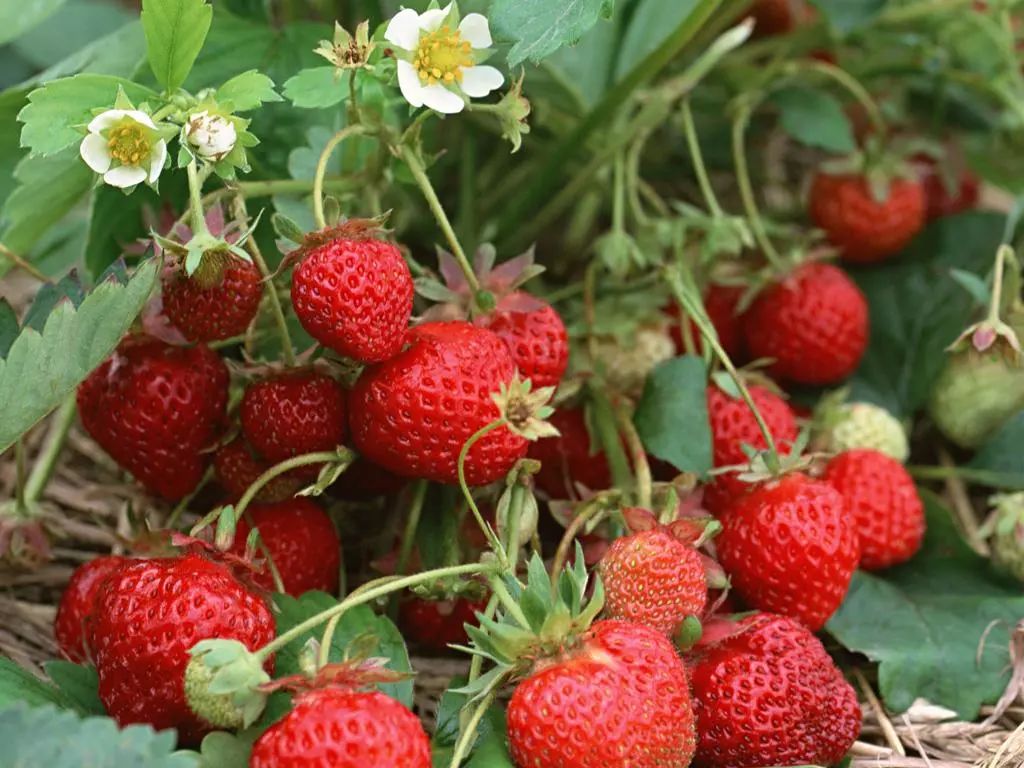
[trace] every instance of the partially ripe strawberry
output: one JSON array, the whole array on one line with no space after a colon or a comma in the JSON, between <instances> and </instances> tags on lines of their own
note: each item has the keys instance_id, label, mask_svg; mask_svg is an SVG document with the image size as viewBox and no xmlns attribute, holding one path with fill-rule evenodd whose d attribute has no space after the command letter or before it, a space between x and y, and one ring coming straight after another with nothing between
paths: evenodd
<instances>
[{"instance_id":1,"label":"partially ripe strawberry","mask_svg":"<svg viewBox=\"0 0 1024 768\"><path fill-rule=\"evenodd\" d=\"M292 709L263 733L254 744L249 764L251 768L431 768L431 756L429 740L418 718L395 699L375 691L355 691L340 687L325 687L301 693L295 699Z\"/></svg>"},{"instance_id":2,"label":"partially ripe strawberry","mask_svg":"<svg viewBox=\"0 0 1024 768\"><path fill-rule=\"evenodd\" d=\"M431 599L412 596L400 603L399 622L404 635L407 639L432 652L443 653L451 650L448 646L458 644L465 645L468 641L465 624L476 626L480 623L476 613L485 611L487 600L472 600L461 597L442 599Z\"/></svg>"},{"instance_id":3,"label":"partially ripe strawberry","mask_svg":"<svg viewBox=\"0 0 1024 768\"><path fill-rule=\"evenodd\" d=\"M865 352L868 340L868 307L862 292L842 270L832 265L810 262L799 267L781 281L762 291L744 317L744 335L752 357L773 359L772 372L781 379L808 385L823 385L839 382L854 373Z\"/></svg>"},{"instance_id":4,"label":"partially ripe strawberry","mask_svg":"<svg viewBox=\"0 0 1024 768\"><path fill-rule=\"evenodd\" d=\"M392 359L364 371L350 394L350 424L355 447L364 457L397 474L451 484L458 483L457 460L463 445L472 435L498 418L499 410L491 396L514 378L515 368L505 344L492 332L463 321L425 323L409 332L410 346ZM484 485L503 477L526 452L527 441L503 426L491 432L473 444L464 466L469 485Z\"/></svg>"},{"instance_id":5,"label":"partially ripe strawberry","mask_svg":"<svg viewBox=\"0 0 1024 768\"><path fill-rule=\"evenodd\" d=\"M271 463L275 464L295 456L313 452L333 450L344 442L346 427L345 393L336 381L327 375L308 369L299 369L285 372L251 384L246 390L241 403L240 414L243 435L256 450ZM315 477L318 470L314 467L303 467L300 471L303 477Z\"/></svg>"},{"instance_id":6,"label":"partially ripe strawberry","mask_svg":"<svg viewBox=\"0 0 1024 768\"><path fill-rule=\"evenodd\" d=\"M839 493L829 484L813 480L803 474L791 473L779 479L768 481L735 500L722 520L723 528L716 541L720 563L729 575L734 590L751 606L795 618L814 632L822 627L843 601L860 555L856 531Z\"/></svg>"},{"instance_id":7,"label":"partially ripe strawberry","mask_svg":"<svg viewBox=\"0 0 1024 768\"><path fill-rule=\"evenodd\" d=\"M758 614L741 620L733 633L706 646L699 647L688 666L691 673L699 739L694 765L700 768L750 768L807 764L832 765L842 760L860 733L861 713L856 694L813 633L790 619L772 614Z\"/></svg>"},{"instance_id":8,"label":"partially ripe strawberry","mask_svg":"<svg viewBox=\"0 0 1024 768\"><path fill-rule=\"evenodd\" d=\"M122 341L113 355L91 374L78 388L77 403L83 426L93 439L122 467L128 471L152 493L171 500L180 499L196 489L210 459L206 450L215 444L224 426L229 378L227 368L215 352L202 345L190 348L175 347L144 336L131 336Z\"/></svg>"},{"instance_id":9,"label":"partially ripe strawberry","mask_svg":"<svg viewBox=\"0 0 1024 768\"><path fill-rule=\"evenodd\" d=\"M558 385L568 365L569 348L567 332L561 317L552 306L523 292L516 291L503 298L494 311L478 319L478 324L491 330L505 342L522 379L530 379L534 389Z\"/></svg>"},{"instance_id":10,"label":"partially ripe strawberry","mask_svg":"<svg viewBox=\"0 0 1024 768\"><path fill-rule=\"evenodd\" d=\"M555 658L538 661L533 672L515 688L507 712L508 741L511 754L517 766L542 766L546 768L591 768L595 766L629 766L633 768L687 768L691 763L696 739L686 670L670 641L652 628L623 621L600 620Z\"/></svg>"},{"instance_id":11,"label":"partially ripe strawberry","mask_svg":"<svg viewBox=\"0 0 1024 768\"><path fill-rule=\"evenodd\" d=\"M741 316L737 309L744 292L743 287L711 284L703 296L705 310L718 336L719 343L734 363L745 355ZM670 327L677 354L684 354L687 350L683 335L684 330L690 334L694 350L699 353L703 350L703 338L691 319L684 324L677 323ZM668 309L668 314L678 320L680 316L679 306L674 303Z\"/></svg>"},{"instance_id":12,"label":"partially ripe strawberry","mask_svg":"<svg viewBox=\"0 0 1024 768\"><path fill-rule=\"evenodd\" d=\"M271 465L259 457L243 438L239 437L218 449L214 457L214 470L216 478L232 499L239 499L246 491ZM276 477L262 487L253 501L263 503L271 503L292 497L304 484L302 478L288 473Z\"/></svg>"},{"instance_id":13,"label":"partially ripe strawberry","mask_svg":"<svg viewBox=\"0 0 1024 768\"><path fill-rule=\"evenodd\" d=\"M324 510L308 498L296 497L276 503L251 505L248 509L248 517L257 529L281 578L286 593L296 598L313 589L333 594L338 591L341 560L341 543L335 526ZM237 522L234 542L230 550L233 554L244 555L251 526L244 518ZM256 576L255 582L269 591L274 589L272 577L268 566ZM262 553L258 549L255 557L260 558Z\"/></svg>"},{"instance_id":14,"label":"partially ripe strawberry","mask_svg":"<svg viewBox=\"0 0 1024 768\"><path fill-rule=\"evenodd\" d=\"M851 450L840 454L831 459L826 467L824 479L841 494L848 517L852 517L859 538L861 553L860 566L867 570L883 569L909 560L920 549L925 529L923 506L912 478L900 462L874 450Z\"/></svg>"},{"instance_id":15,"label":"partially ripe strawberry","mask_svg":"<svg viewBox=\"0 0 1024 768\"><path fill-rule=\"evenodd\" d=\"M254 264L229 253L204 255L200 268L190 277L179 271L164 282L162 300L164 312L178 330L191 341L218 341L243 334L257 314L262 296L262 276Z\"/></svg>"},{"instance_id":16,"label":"partially ripe strawberry","mask_svg":"<svg viewBox=\"0 0 1024 768\"><path fill-rule=\"evenodd\" d=\"M308 251L294 271L292 279L291 296L296 315L307 332L324 346L343 356L365 363L379 362L395 356L403 346L412 310L413 282L409 269L398 248L393 244L366 237L338 237Z\"/></svg>"},{"instance_id":17,"label":"partially ripe strawberry","mask_svg":"<svg viewBox=\"0 0 1024 768\"><path fill-rule=\"evenodd\" d=\"M91 648L99 679L99 695L108 713L122 726L138 723L149 724L158 730L176 728L182 746L196 745L213 728L192 712L185 698L184 680L190 649L200 640L214 638L237 640L253 651L270 642L275 636L274 617L264 600L249 590L224 566L194 553L177 557L133 561L111 574L97 602L90 635ZM272 661L267 661L266 670L272 671Z\"/></svg>"},{"instance_id":18,"label":"partially ripe strawberry","mask_svg":"<svg viewBox=\"0 0 1024 768\"><path fill-rule=\"evenodd\" d=\"M101 589L107 578L127 562L129 558L113 555L95 558L76 568L62 594L54 623L54 633L60 655L70 661L77 663L85 662L89 656L87 623L92 621L96 602Z\"/></svg>"},{"instance_id":19,"label":"partially ripe strawberry","mask_svg":"<svg viewBox=\"0 0 1024 768\"><path fill-rule=\"evenodd\" d=\"M667 636L671 636L687 616L700 616L706 607L707 587L703 562L697 550L680 539L666 526L655 526L615 539L599 564L606 598L604 611L608 618L624 620L648 626ZM647 513L653 525L655 519Z\"/></svg>"},{"instance_id":20,"label":"partially ripe strawberry","mask_svg":"<svg viewBox=\"0 0 1024 768\"><path fill-rule=\"evenodd\" d=\"M925 225L926 201L923 187L918 181L898 178L890 183L887 197L882 202L874 198L866 177L859 175L832 175L819 172L812 182L809 204L810 214L815 224L825 232L830 242L840 249L842 258L847 261L861 264L882 261L902 251Z\"/></svg>"},{"instance_id":21,"label":"partially ripe strawberry","mask_svg":"<svg viewBox=\"0 0 1024 768\"><path fill-rule=\"evenodd\" d=\"M559 430L559 435L538 440L529 445L528 457L541 462L541 469L535 476L536 486L552 499L572 499L578 496L576 488L578 484L592 491L603 490L611 486L612 479L607 459L603 451L591 452L591 440L582 408L560 408L548 418L549 422Z\"/></svg>"}]
</instances>

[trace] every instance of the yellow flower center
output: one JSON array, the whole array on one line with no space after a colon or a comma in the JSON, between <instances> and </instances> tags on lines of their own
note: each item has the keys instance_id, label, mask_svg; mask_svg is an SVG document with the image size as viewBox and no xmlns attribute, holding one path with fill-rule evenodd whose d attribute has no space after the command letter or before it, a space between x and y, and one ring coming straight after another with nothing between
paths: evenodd
<instances>
[{"instance_id":1,"label":"yellow flower center","mask_svg":"<svg viewBox=\"0 0 1024 768\"><path fill-rule=\"evenodd\" d=\"M444 84L451 84L462 81L462 69L474 65L470 43L463 40L459 31L450 29L447 24L434 31L421 36L413 64L418 73L420 79L425 85Z\"/></svg>"},{"instance_id":2,"label":"yellow flower center","mask_svg":"<svg viewBox=\"0 0 1024 768\"><path fill-rule=\"evenodd\" d=\"M107 146L111 157L122 165L129 166L139 166L149 157L152 151L152 146L147 128L134 120L126 119L109 130L107 134Z\"/></svg>"}]
</instances>

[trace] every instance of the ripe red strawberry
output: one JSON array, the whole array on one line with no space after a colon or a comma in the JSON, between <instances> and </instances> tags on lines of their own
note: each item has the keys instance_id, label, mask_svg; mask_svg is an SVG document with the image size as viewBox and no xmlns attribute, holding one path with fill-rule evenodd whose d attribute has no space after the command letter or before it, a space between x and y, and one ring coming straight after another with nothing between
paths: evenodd
<instances>
[{"instance_id":1,"label":"ripe red strawberry","mask_svg":"<svg viewBox=\"0 0 1024 768\"><path fill-rule=\"evenodd\" d=\"M707 587L703 562L697 550L678 538L668 527L657 525L653 515L642 510L626 510L624 514L631 525L638 512L641 520L653 527L615 539L599 564L606 596L605 615L613 619L622 619L648 626L670 637L687 616L700 616L706 607Z\"/></svg>"},{"instance_id":2,"label":"ripe red strawberry","mask_svg":"<svg viewBox=\"0 0 1024 768\"><path fill-rule=\"evenodd\" d=\"M247 388L242 400L240 412L243 435L256 450L272 464L306 453L333 450L345 441L345 393L333 378L310 369L288 371L254 383ZM318 469L315 465L297 470L301 477L315 477Z\"/></svg>"},{"instance_id":3,"label":"ripe red strawberry","mask_svg":"<svg viewBox=\"0 0 1024 768\"><path fill-rule=\"evenodd\" d=\"M232 499L239 499L246 491L271 465L257 456L252 448L243 438L239 437L219 449L215 455L213 464L216 478ZM261 488L254 500L261 503L271 503L290 498L303 486L303 480L288 472L275 478Z\"/></svg>"},{"instance_id":4,"label":"ripe red strawberry","mask_svg":"<svg viewBox=\"0 0 1024 768\"><path fill-rule=\"evenodd\" d=\"M748 464L748 458L742 449L745 444L757 450L764 450L768 447L752 411L741 398L734 398L712 384L707 387L707 403L713 443L713 463L716 468ZM749 384L748 389L752 399L766 423L780 451L785 451L796 439L799 432L794 412L785 400L767 388ZM717 515L723 514L733 498L746 492L750 486L737 478L736 473L726 473L719 476L704 489L704 507Z\"/></svg>"},{"instance_id":5,"label":"ripe red strawberry","mask_svg":"<svg viewBox=\"0 0 1024 768\"><path fill-rule=\"evenodd\" d=\"M860 175L834 175L818 173L812 183L809 202L810 215L817 226L824 230L830 242L839 248L843 259L855 263L873 263L889 258L903 249L925 225L926 203L923 187L918 181L898 178L891 182L887 198L881 202L875 199L865 177Z\"/></svg>"},{"instance_id":6,"label":"ripe red strawberry","mask_svg":"<svg viewBox=\"0 0 1024 768\"><path fill-rule=\"evenodd\" d=\"M297 497L276 503L252 505L248 510L248 516L257 529L280 575L287 594L297 597L308 591L318 590L333 594L338 591L341 560L341 543L335 527L329 516L316 504L306 497ZM231 552L240 555L245 553L247 536L252 528L244 518L238 521ZM274 589L273 580L268 567L256 576L255 582L269 591Z\"/></svg>"},{"instance_id":7,"label":"ripe red strawberry","mask_svg":"<svg viewBox=\"0 0 1024 768\"><path fill-rule=\"evenodd\" d=\"M755 20L753 36L759 38L781 35L789 32L795 27L795 19L791 0L754 0L748 11L749 16Z\"/></svg>"},{"instance_id":8,"label":"ripe red strawberry","mask_svg":"<svg viewBox=\"0 0 1024 768\"><path fill-rule=\"evenodd\" d=\"M557 657L539 662L534 672L516 687L508 708L508 736L510 751L516 765L550 768L582 768L629 765L633 768L687 768L695 751L695 735L686 670L672 645L664 636L647 626L614 620L598 621Z\"/></svg>"},{"instance_id":9,"label":"ripe red strawberry","mask_svg":"<svg viewBox=\"0 0 1024 768\"><path fill-rule=\"evenodd\" d=\"M742 599L753 607L782 614L800 621L814 632L820 629L842 602L859 559L859 548L856 532L839 493L827 483L815 481L800 473L794 473L764 483L734 501L722 520L723 530L716 539L719 560L731 578L733 587Z\"/></svg>"},{"instance_id":10,"label":"ripe red strawberry","mask_svg":"<svg viewBox=\"0 0 1024 768\"><path fill-rule=\"evenodd\" d=\"M861 552L860 567L869 570L882 569L909 560L921 546L925 528L923 506L912 479L901 463L877 451L862 449L843 452L833 458L827 465L824 479L842 495L847 514L852 519L859 538Z\"/></svg>"},{"instance_id":11,"label":"ripe red strawberry","mask_svg":"<svg viewBox=\"0 0 1024 768\"><path fill-rule=\"evenodd\" d=\"M491 330L505 342L522 379L530 379L534 389L558 385L568 365L569 348L567 332L561 317L552 306L523 292L516 291L503 298L495 311L478 319L478 324Z\"/></svg>"},{"instance_id":12,"label":"ripe red strawberry","mask_svg":"<svg viewBox=\"0 0 1024 768\"><path fill-rule=\"evenodd\" d=\"M742 287L713 284L708 287L703 299L705 309L718 336L720 345L733 361L741 359L744 353L741 317L737 310L744 291ZM682 325L678 323L672 325L671 330L677 353L683 355L686 351ZM690 335L695 351L700 352L703 348L703 339L693 322L688 320L685 328ZM667 308L668 314L677 320L681 317L678 305L674 303Z\"/></svg>"},{"instance_id":13,"label":"ripe red strawberry","mask_svg":"<svg viewBox=\"0 0 1024 768\"><path fill-rule=\"evenodd\" d=\"M840 382L855 371L866 349L868 338L868 307L862 292L843 271L832 265L820 263L805 263L785 278L762 291L744 317L744 335L752 357L775 359L772 370L778 377L801 384L822 385Z\"/></svg>"},{"instance_id":14,"label":"ripe red strawberry","mask_svg":"<svg viewBox=\"0 0 1024 768\"><path fill-rule=\"evenodd\" d=\"M249 763L250 768L368 768L373 765L382 768L430 768L431 756L429 740L416 716L395 699L375 691L357 691L335 686L316 689L298 694L291 711L265 731L254 744Z\"/></svg>"},{"instance_id":15,"label":"ripe red strawberry","mask_svg":"<svg viewBox=\"0 0 1024 768\"><path fill-rule=\"evenodd\" d=\"M970 169L964 168L955 182L955 186L951 187L935 159L927 155L917 155L914 159L921 173L921 180L926 201L927 216L928 220L953 215L973 208L977 205L980 195L980 180Z\"/></svg>"},{"instance_id":16,"label":"ripe red strawberry","mask_svg":"<svg viewBox=\"0 0 1024 768\"><path fill-rule=\"evenodd\" d=\"M121 726L136 723L148 723L158 730L176 728L182 745L195 745L211 727L192 712L185 699L184 676L189 660L189 649L203 638L235 639L254 651L272 640L275 634L274 618L265 601L241 584L225 566L193 553L177 557L133 561L112 574L98 600L90 635L91 646L99 679L99 696L107 711Z\"/></svg>"},{"instance_id":17,"label":"ripe red strawberry","mask_svg":"<svg viewBox=\"0 0 1024 768\"><path fill-rule=\"evenodd\" d=\"M100 590L107 578L129 561L125 557L110 555L94 558L75 569L60 599L54 624L54 633L59 651L64 658L75 663L82 663L88 658L89 652L87 645L88 630L87 623L91 623Z\"/></svg>"},{"instance_id":18,"label":"ripe red strawberry","mask_svg":"<svg viewBox=\"0 0 1024 768\"><path fill-rule=\"evenodd\" d=\"M410 346L391 360L365 370L350 394L350 423L356 449L368 459L397 474L447 483L458 483L457 460L464 443L480 429L499 418L499 409L490 396L513 379L515 368L505 344L494 333L463 321L425 323L409 332ZM526 453L526 440L502 426L474 443L465 463L466 480L471 485L483 485L499 479Z\"/></svg>"},{"instance_id":19,"label":"ripe red strawberry","mask_svg":"<svg viewBox=\"0 0 1024 768\"><path fill-rule=\"evenodd\" d=\"M860 733L861 713L856 694L813 633L790 619L772 614L758 614L741 620L733 633L697 651L689 665L693 685L694 707L700 736L694 765L700 768L749 768L805 764L836 765L846 754Z\"/></svg>"},{"instance_id":20,"label":"ripe red strawberry","mask_svg":"<svg viewBox=\"0 0 1024 768\"><path fill-rule=\"evenodd\" d=\"M262 276L254 264L229 253L225 253L211 262L211 254L205 254L200 268L190 277L179 271L164 282L162 294L163 310L179 331L191 341L209 342L225 339L243 334L256 315L262 296Z\"/></svg>"},{"instance_id":21,"label":"ripe red strawberry","mask_svg":"<svg viewBox=\"0 0 1024 768\"><path fill-rule=\"evenodd\" d=\"M400 625L406 638L431 651L441 653L449 651L449 646L455 644L466 644L468 640L465 624L476 626L479 622L475 613L485 611L487 600L472 600L460 597L439 600L422 598L414 596L403 601L400 607L399 618Z\"/></svg>"},{"instance_id":22,"label":"ripe red strawberry","mask_svg":"<svg viewBox=\"0 0 1024 768\"><path fill-rule=\"evenodd\" d=\"M558 436L537 440L529 445L528 456L541 462L541 469L535 476L536 486L553 499L577 499L576 485L580 484L590 490L603 490L611 486L612 478L604 451L591 454L591 440L582 408L560 408L547 420L560 431Z\"/></svg>"},{"instance_id":23,"label":"ripe red strawberry","mask_svg":"<svg viewBox=\"0 0 1024 768\"><path fill-rule=\"evenodd\" d=\"M229 378L227 369L217 354L202 345L191 348L175 347L147 337L133 336L123 340L113 355L91 374L79 387L77 395L78 407L84 428L119 465L133 474L149 491L168 499L179 499L194 490L204 473L209 457L204 451L215 443L224 425Z\"/></svg>"},{"instance_id":24,"label":"ripe red strawberry","mask_svg":"<svg viewBox=\"0 0 1024 768\"><path fill-rule=\"evenodd\" d=\"M293 273L291 296L296 315L307 332L324 346L344 356L366 363L380 362L396 355L403 346L412 309L413 283L409 268L396 245L364 236L330 238L306 253Z\"/></svg>"}]
</instances>

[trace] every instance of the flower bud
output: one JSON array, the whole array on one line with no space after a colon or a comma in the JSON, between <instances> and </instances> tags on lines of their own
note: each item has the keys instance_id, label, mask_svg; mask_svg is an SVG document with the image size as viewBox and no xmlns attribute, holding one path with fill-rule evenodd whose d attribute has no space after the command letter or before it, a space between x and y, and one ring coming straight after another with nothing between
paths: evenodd
<instances>
[{"instance_id":1,"label":"flower bud","mask_svg":"<svg viewBox=\"0 0 1024 768\"><path fill-rule=\"evenodd\" d=\"M237 142L237 131L233 122L228 118L221 115L211 114L204 110L190 115L186 127L186 135L189 143L194 149L198 156L212 162L218 162L231 152Z\"/></svg>"}]
</instances>

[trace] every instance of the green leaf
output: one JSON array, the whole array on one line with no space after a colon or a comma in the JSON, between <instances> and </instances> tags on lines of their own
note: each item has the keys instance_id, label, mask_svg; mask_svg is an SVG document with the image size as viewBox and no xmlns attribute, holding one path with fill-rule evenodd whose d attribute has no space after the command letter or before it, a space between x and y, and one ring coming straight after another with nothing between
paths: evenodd
<instances>
[{"instance_id":1,"label":"green leaf","mask_svg":"<svg viewBox=\"0 0 1024 768\"><path fill-rule=\"evenodd\" d=\"M74 270L55 283L46 283L38 291L32 303L23 320L23 327L33 329L38 332L42 332L47 319L59 302L69 300L73 307L77 308L85 297L85 293L77 274Z\"/></svg>"},{"instance_id":2,"label":"green leaf","mask_svg":"<svg viewBox=\"0 0 1024 768\"><path fill-rule=\"evenodd\" d=\"M514 67L528 59L537 63L566 44L574 44L602 18L608 19L613 12L614 0L566 0L556 3L549 0L495 0L490 13L490 20L496 34L501 39L515 42L508 55L509 66Z\"/></svg>"},{"instance_id":3,"label":"green leaf","mask_svg":"<svg viewBox=\"0 0 1024 768\"><path fill-rule=\"evenodd\" d=\"M887 5L887 0L810 0L820 10L832 26L843 35L867 25L871 23L874 19Z\"/></svg>"},{"instance_id":4,"label":"green leaf","mask_svg":"<svg viewBox=\"0 0 1024 768\"><path fill-rule=\"evenodd\" d=\"M120 5L92 0L69 0L46 22L23 35L11 45L22 57L40 69L50 67L62 61L135 18L135 14Z\"/></svg>"},{"instance_id":5,"label":"green leaf","mask_svg":"<svg viewBox=\"0 0 1024 768\"><path fill-rule=\"evenodd\" d=\"M985 475L971 476L971 480L983 484L1011 490L1024 490L1024 410L1009 421L978 450L966 467L986 473Z\"/></svg>"},{"instance_id":6,"label":"green leaf","mask_svg":"<svg viewBox=\"0 0 1024 768\"><path fill-rule=\"evenodd\" d=\"M67 705L67 701L57 689L32 674L9 659L0 658L0 710L5 710L20 703L32 706L55 705L63 707Z\"/></svg>"},{"instance_id":7,"label":"green leaf","mask_svg":"<svg viewBox=\"0 0 1024 768\"><path fill-rule=\"evenodd\" d=\"M470 759L466 765L473 768L514 768L506 744L506 723L504 710L499 704L492 704L485 713L478 726L476 740ZM449 765L454 746L458 738L460 726L459 720L461 711L468 703L468 694L454 691L465 684L465 678L455 678L449 685L449 689L444 692L438 705L437 723L432 741L433 765L445 768Z\"/></svg>"},{"instance_id":8,"label":"green leaf","mask_svg":"<svg viewBox=\"0 0 1024 768\"><path fill-rule=\"evenodd\" d=\"M150 260L141 266L126 286L114 281L106 281L95 288L76 310L69 301L60 303L49 316L42 333L25 328L13 344L5 361L0 362L0 411L5 415L0 424L0 453L60 403L110 354L141 310L155 284L159 266L157 260Z\"/></svg>"},{"instance_id":9,"label":"green leaf","mask_svg":"<svg viewBox=\"0 0 1024 768\"><path fill-rule=\"evenodd\" d=\"M145 766L149 768L194 768L197 764L196 756L186 753L174 753L176 737L173 731L156 732L149 726L132 725L121 729L111 717L78 718L73 712L62 711L50 706L31 709L23 706L0 711L0 741L3 745L4 768L33 768L44 765L48 768L119 768L123 766Z\"/></svg>"},{"instance_id":10,"label":"green leaf","mask_svg":"<svg viewBox=\"0 0 1024 768\"><path fill-rule=\"evenodd\" d=\"M80 127L89 123L93 116L93 111L112 107L120 86L134 103L156 96L152 91L123 78L106 75L80 74L72 77L55 80L29 93L29 102L17 117L24 125L21 136L21 145L36 155L49 156L73 146L77 147L84 135Z\"/></svg>"},{"instance_id":11,"label":"green leaf","mask_svg":"<svg viewBox=\"0 0 1024 768\"><path fill-rule=\"evenodd\" d=\"M304 69L284 83L284 94L296 107L312 109L330 107L340 102L348 96L345 84L337 78L335 67L328 66Z\"/></svg>"},{"instance_id":12,"label":"green leaf","mask_svg":"<svg viewBox=\"0 0 1024 768\"><path fill-rule=\"evenodd\" d=\"M772 101L780 109L780 126L794 139L806 145L842 154L852 152L856 146L850 122L839 101L829 93L821 90L799 87L790 87L773 94Z\"/></svg>"},{"instance_id":13,"label":"green leaf","mask_svg":"<svg viewBox=\"0 0 1024 768\"><path fill-rule=\"evenodd\" d=\"M890 710L904 712L918 696L956 711L963 720L974 720L982 704L996 701L1009 680L1008 651L1009 631L1024 613L1024 598L1018 585L1005 585L994 578L987 561L968 548L959 537L949 512L935 495L925 491L921 493L926 507L928 528L923 548L910 563L879 573L856 573L845 601L826 628L846 647L880 663L878 685ZM993 625L977 664L976 658L983 633L992 622L1001 622Z\"/></svg>"},{"instance_id":14,"label":"green leaf","mask_svg":"<svg viewBox=\"0 0 1024 768\"><path fill-rule=\"evenodd\" d=\"M11 345L19 332L19 325L17 315L6 299L0 299L0 359L6 358Z\"/></svg>"},{"instance_id":15,"label":"green leaf","mask_svg":"<svg viewBox=\"0 0 1024 768\"><path fill-rule=\"evenodd\" d=\"M374 635L378 644L372 655L388 659L390 669L411 673L409 657L401 635L393 623L385 617L376 615L369 606L363 605L347 611L339 623L332 639L330 661L342 661L353 640L364 635ZM310 617L337 604L337 600L326 593L313 591L297 599L276 593L274 599L278 609L277 630L280 635ZM323 626L306 633L290 643L277 654L276 673L278 677L299 673L299 654L309 639L321 636ZM398 683L381 685L379 689L411 708L413 700L413 684L411 678Z\"/></svg>"},{"instance_id":16,"label":"green leaf","mask_svg":"<svg viewBox=\"0 0 1024 768\"><path fill-rule=\"evenodd\" d=\"M696 8L699 0L675 0L668 2L661 0L640 0L630 18L625 33L618 48L619 52L615 68L616 80L625 77L645 58L660 46ZM594 67L595 62L591 61L589 66Z\"/></svg>"},{"instance_id":17,"label":"green leaf","mask_svg":"<svg viewBox=\"0 0 1024 768\"><path fill-rule=\"evenodd\" d=\"M169 93L175 91L184 84L202 48L212 21L213 9L203 0L143 0L141 19L146 38L148 58L154 75Z\"/></svg>"},{"instance_id":18,"label":"green leaf","mask_svg":"<svg viewBox=\"0 0 1024 768\"><path fill-rule=\"evenodd\" d=\"M95 38L90 44L77 50L69 56L50 67L35 77L33 82L43 83L85 71L94 74L130 77L138 70L145 57L145 40L140 22L136 18L109 33Z\"/></svg>"},{"instance_id":19,"label":"green leaf","mask_svg":"<svg viewBox=\"0 0 1024 768\"><path fill-rule=\"evenodd\" d=\"M20 2L6 2L0 5L0 46L14 40L29 30L41 23L54 13L64 4L67 0L24 0Z\"/></svg>"},{"instance_id":20,"label":"green leaf","mask_svg":"<svg viewBox=\"0 0 1024 768\"><path fill-rule=\"evenodd\" d=\"M283 100L281 96L276 93L273 81L267 76L255 70L249 70L230 79L217 90L217 99L224 106L235 112L243 112L255 109L265 102L278 102Z\"/></svg>"},{"instance_id":21,"label":"green leaf","mask_svg":"<svg viewBox=\"0 0 1024 768\"><path fill-rule=\"evenodd\" d=\"M82 716L106 714L105 709L99 698L98 689L98 678L95 668L60 660L45 662L44 668L48 676L69 704Z\"/></svg>"},{"instance_id":22,"label":"green leaf","mask_svg":"<svg viewBox=\"0 0 1024 768\"><path fill-rule=\"evenodd\" d=\"M954 268L982 275L987 274L1002 237L1005 219L1001 214L975 212L936 220L918 237L904 253L881 266L850 271L868 300L871 321L869 346L858 370L851 380L851 399L868 401L881 405L900 418L911 415L926 403L934 383L946 363L945 349L967 325L973 316L973 300L950 274Z\"/></svg>"},{"instance_id":23,"label":"green leaf","mask_svg":"<svg viewBox=\"0 0 1024 768\"><path fill-rule=\"evenodd\" d=\"M712 448L710 427L706 401L707 370L701 358L688 355L671 359L659 364L648 377L634 417L635 424L645 448L656 457L670 463L678 470L704 475L712 466Z\"/></svg>"},{"instance_id":24,"label":"green leaf","mask_svg":"<svg viewBox=\"0 0 1024 768\"><path fill-rule=\"evenodd\" d=\"M199 768L248 768L253 743L260 733L260 729L254 727L240 733L236 734L219 731L208 734L201 743L199 764Z\"/></svg>"}]
</instances>

